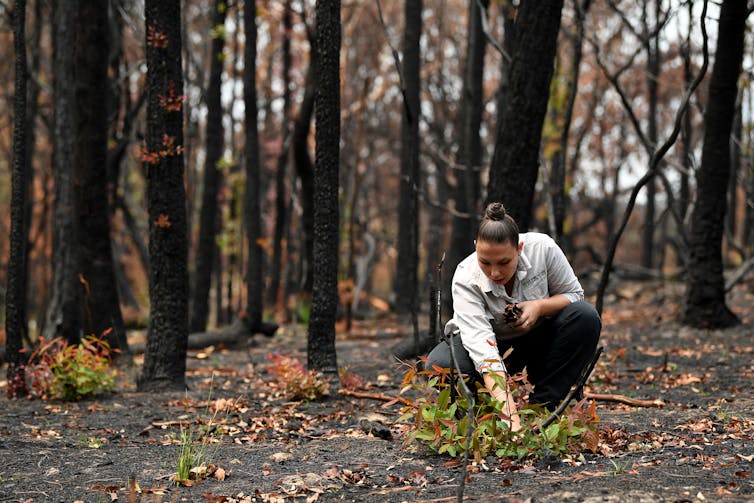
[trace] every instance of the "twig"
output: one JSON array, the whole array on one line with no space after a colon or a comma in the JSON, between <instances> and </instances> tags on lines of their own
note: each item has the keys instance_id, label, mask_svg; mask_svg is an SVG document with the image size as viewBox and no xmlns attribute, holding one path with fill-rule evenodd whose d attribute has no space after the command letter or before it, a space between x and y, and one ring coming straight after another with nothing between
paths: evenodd
<instances>
[{"instance_id":1,"label":"twig","mask_svg":"<svg viewBox=\"0 0 754 503\"><path fill-rule=\"evenodd\" d=\"M505 61L510 62L512 58L511 57L492 35L489 29L488 19L486 10L480 0L476 0L476 7L479 11L483 32L488 41L503 58ZM510 12L505 14L510 15Z\"/></svg>"},{"instance_id":2,"label":"twig","mask_svg":"<svg viewBox=\"0 0 754 503\"><path fill-rule=\"evenodd\" d=\"M627 405L638 407L663 407L666 403L659 399L649 400L636 399L617 394L605 394L585 392L583 397L590 399L599 401L621 403Z\"/></svg>"},{"instance_id":3,"label":"twig","mask_svg":"<svg viewBox=\"0 0 754 503\"><path fill-rule=\"evenodd\" d=\"M413 401L400 396L392 396L380 393L346 390L348 389L339 389L338 394L345 396L350 396L358 398L369 399L388 402L399 402L405 405L412 405Z\"/></svg>"},{"instance_id":4,"label":"twig","mask_svg":"<svg viewBox=\"0 0 754 503\"><path fill-rule=\"evenodd\" d=\"M468 419L467 423L466 444L464 451L464 457L462 465L462 475L457 492L457 499L458 503L462 503L463 499L468 466L470 445L473 432L473 411L475 406L475 402L473 394L466 384L455 354L452 331L447 341L449 346L451 357L454 367L458 373L458 378L462 389L468 401L467 417ZM451 390L453 386L453 382L451 382Z\"/></svg>"},{"instance_id":5,"label":"twig","mask_svg":"<svg viewBox=\"0 0 754 503\"><path fill-rule=\"evenodd\" d=\"M583 396L583 388L603 351L603 346L597 348L591 359L583 368L574 386L570 389L568 393L559 405L541 425L535 428L536 433L548 427L567 407L573 398Z\"/></svg>"}]
</instances>

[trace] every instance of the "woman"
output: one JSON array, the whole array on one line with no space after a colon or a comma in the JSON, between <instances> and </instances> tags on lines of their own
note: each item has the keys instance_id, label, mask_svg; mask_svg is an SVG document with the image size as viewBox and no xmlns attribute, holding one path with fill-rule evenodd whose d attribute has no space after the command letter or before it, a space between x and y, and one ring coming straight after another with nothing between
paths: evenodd
<instances>
[{"instance_id":1,"label":"woman","mask_svg":"<svg viewBox=\"0 0 754 503\"><path fill-rule=\"evenodd\" d=\"M532 232L519 234L517 225L501 203L492 203L487 206L474 243L476 251L459 263L452 279L454 316L445 326L446 335L453 334L454 351L462 372L471 374L478 373L491 395L508 406L512 432L521 429L520 420L505 377L527 368L529 381L535 386L528 400L554 410L566 395L595 350L600 335L601 323L597 311L584 300L583 289L561 249L549 236ZM428 355L427 367L451 368L452 362L448 344L442 341ZM502 355L510 348L514 349L504 361ZM510 304L516 304L515 315L510 314Z\"/></svg>"}]
</instances>

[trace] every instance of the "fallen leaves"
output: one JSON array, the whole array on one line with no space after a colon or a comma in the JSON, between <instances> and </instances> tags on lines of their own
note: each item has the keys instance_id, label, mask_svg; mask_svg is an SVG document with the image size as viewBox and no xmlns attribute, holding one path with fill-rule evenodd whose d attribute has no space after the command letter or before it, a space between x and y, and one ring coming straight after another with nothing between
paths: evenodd
<instances>
[{"instance_id":1,"label":"fallen leaves","mask_svg":"<svg viewBox=\"0 0 754 503\"><path fill-rule=\"evenodd\" d=\"M197 466L190 469L189 474L189 479L178 479L175 474L171 475L169 479L176 484L189 487L200 484L204 479L213 478L221 481L225 480L227 476L227 471L211 463L210 464Z\"/></svg>"}]
</instances>

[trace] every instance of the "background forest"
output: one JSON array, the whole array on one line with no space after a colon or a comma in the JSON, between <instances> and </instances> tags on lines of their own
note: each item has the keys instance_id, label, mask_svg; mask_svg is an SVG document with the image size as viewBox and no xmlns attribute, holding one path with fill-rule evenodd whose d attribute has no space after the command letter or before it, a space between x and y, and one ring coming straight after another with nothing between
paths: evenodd
<instances>
[{"instance_id":1,"label":"background forest","mask_svg":"<svg viewBox=\"0 0 754 503\"><path fill-rule=\"evenodd\" d=\"M0 90L0 237L0 282L0 314L10 362L20 345L60 335L73 342L86 333L107 334L111 344L127 353L125 329L149 327L142 388L162 382L181 383L187 334L232 325L242 336L275 331L275 324L309 322L309 365L324 370L336 369L333 342L335 320L393 311L413 322L427 307L442 259L446 289L457 262L471 251L476 218L486 201L502 200L524 230L541 230L557 239L600 308L610 278L662 278L687 284L681 320L695 326L730 326L738 321L725 304L725 292L751 268L754 243L754 195L751 34L745 22L752 8L745 1L575 0L550 2L478 0L334 1L104 0L77 2L26 1L0 2Z\"/></svg>"}]
</instances>

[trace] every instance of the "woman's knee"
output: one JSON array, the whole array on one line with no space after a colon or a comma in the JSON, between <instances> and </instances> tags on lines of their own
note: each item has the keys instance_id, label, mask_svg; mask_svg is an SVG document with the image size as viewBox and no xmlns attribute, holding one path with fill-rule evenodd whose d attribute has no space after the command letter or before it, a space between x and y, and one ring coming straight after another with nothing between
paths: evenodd
<instances>
[{"instance_id":1,"label":"woman's knee","mask_svg":"<svg viewBox=\"0 0 754 503\"><path fill-rule=\"evenodd\" d=\"M424 365L425 369L430 370L436 367L447 369L455 367L448 342L442 341L435 346L430 352ZM474 371L474 366L467 351L462 344L458 335L453 338L453 346L455 357L462 372L466 373Z\"/></svg>"},{"instance_id":2,"label":"woman's knee","mask_svg":"<svg viewBox=\"0 0 754 503\"><path fill-rule=\"evenodd\" d=\"M588 337L592 339L596 342L599 338L601 330L601 320L599 314L592 305L585 301L578 301L570 304L564 308L555 320L556 328L560 330L579 335L581 337Z\"/></svg>"},{"instance_id":3,"label":"woman's knee","mask_svg":"<svg viewBox=\"0 0 754 503\"><path fill-rule=\"evenodd\" d=\"M559 318L563 318L567 321L576 320L580 322L590 323L600 325L600 317L596 310L591 304L586 301L581 300L581 301L572 302L562 310L558 317Z\"/></svg>"}]
</instances>

